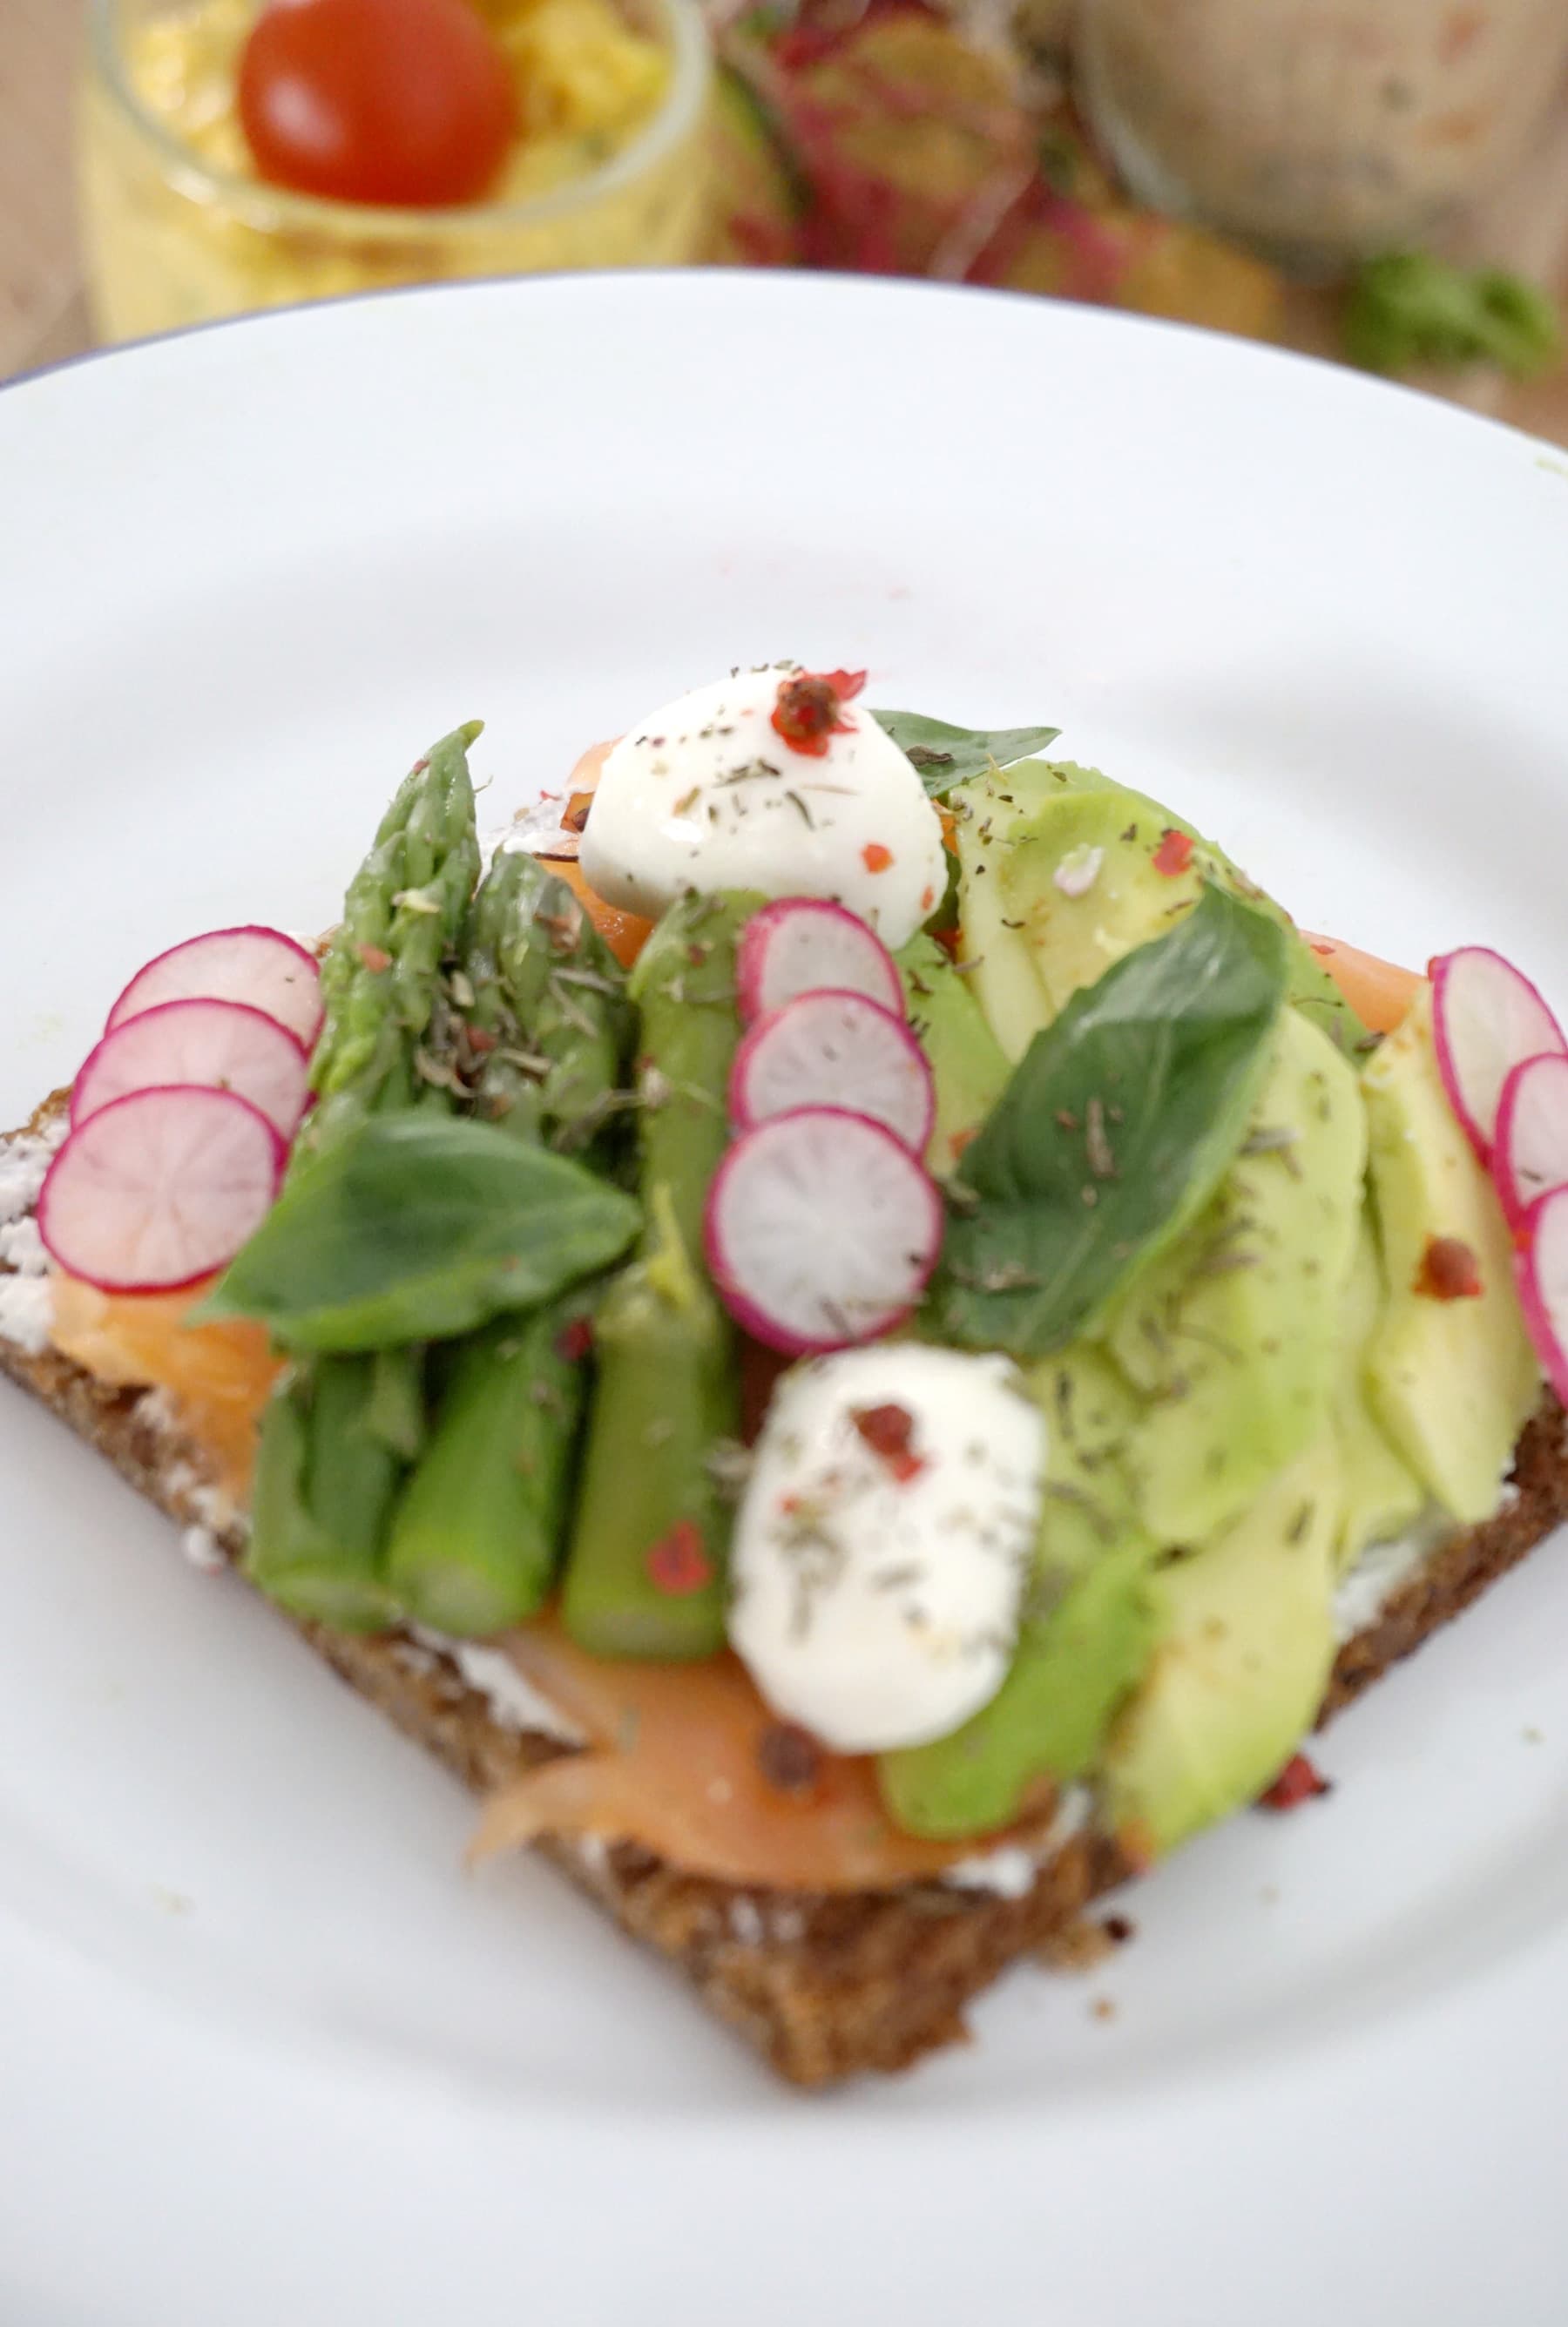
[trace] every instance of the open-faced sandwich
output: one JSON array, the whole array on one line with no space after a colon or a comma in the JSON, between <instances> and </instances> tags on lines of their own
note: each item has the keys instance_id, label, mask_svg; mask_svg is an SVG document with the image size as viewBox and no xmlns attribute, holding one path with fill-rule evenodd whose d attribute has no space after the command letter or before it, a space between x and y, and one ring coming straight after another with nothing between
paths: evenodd
<instances>
[{"instance_id":1,"label":"open-faced sandwich","mask_svg":"<svg viewBox=\"0 0 1568 2327\"><path fill-rule=\"evenodd\" d=\"M1568 1508L1560 1329L1568 1300L1568 1045L1538 994L1492 951L1463 949L1417 977L1299 930L1215 846L1151 799L1044 753L1054 729L977 734L863 705L861 675L781 667L731 674L587 755L567 801L481 846L464 726L415 764L320 948L257 927L191 937L136 973L75 1079L0 1150L0 1360L182 1524L194 1556L231 1561L353 1683L481 1793L481 1853L537 1844L798 2082L901 2066L962 2033L965 2003L1014 1958L1069 1941L1087 1904L1233 1810L1312 1792L1308 1734L1545 1535Z\"/></svg>"}]
</instances>

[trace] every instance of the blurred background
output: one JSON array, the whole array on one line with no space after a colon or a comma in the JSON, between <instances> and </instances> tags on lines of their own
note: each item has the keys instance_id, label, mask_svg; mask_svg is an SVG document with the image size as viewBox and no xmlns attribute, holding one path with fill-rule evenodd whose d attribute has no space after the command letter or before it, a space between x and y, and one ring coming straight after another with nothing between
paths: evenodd
<instances>
[{"instance_id":1,"label":"blurred background","mask_svg":"<svg viewBox=\"0 0 1568 2327\"><path fill-rule=\"evenodd\" d=\"M1194 321L1385 370L1568 444L1568 388L1559 322L1568 282L1568 0L0 0L0 378L112 340L381 284L583 266L722 263L910 274L1045 293Z\"/></svg>"}]
</instances>

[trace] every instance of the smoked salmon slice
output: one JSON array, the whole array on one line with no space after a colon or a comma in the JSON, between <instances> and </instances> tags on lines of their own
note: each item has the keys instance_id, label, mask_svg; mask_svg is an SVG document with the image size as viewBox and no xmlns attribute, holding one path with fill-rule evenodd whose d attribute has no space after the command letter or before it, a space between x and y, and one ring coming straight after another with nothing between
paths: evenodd
<instances>
[{"instance_id":1,"label":"smoked salmon slice","mask_svg":"<svg viewBox=\"0 0 1568 2327\"><path fill-rule=\"evenodd\" d=\"M498 1789L486 1805L471 1853L480 1859L546 1835L639 1844L682 1871L726 1882L820 1892L889 1888L939 1874L986 1845L922 1840L898 1831L882 1806L870 1758L832 1755L776 1719L733 1655L695 1666L590 1659L550 1620L513 1633L498 1643L526 1678L588 1734L589 1745ZM1042 1801L1032 1823L1038 1828L1051 1807Z\"/></svg>"},{"instance_id":2,"label":"smoked salmon slice","mask_svg":"<svg viewBox=\"0 0 1568 2327\"><path fill-rule=\"evenodd\" d=\"M190 1325L189 1315L210 1286L210 1279L167 1294L112 1295L59 1272L51 1277L53 1345L106 1384L163 1389L173 1400L178 1427L210 1457L216 1485L241 1505L248 1494L258 1420L279 1369L264 1328L242 1320Z\"/></svg>"}]
</instances>

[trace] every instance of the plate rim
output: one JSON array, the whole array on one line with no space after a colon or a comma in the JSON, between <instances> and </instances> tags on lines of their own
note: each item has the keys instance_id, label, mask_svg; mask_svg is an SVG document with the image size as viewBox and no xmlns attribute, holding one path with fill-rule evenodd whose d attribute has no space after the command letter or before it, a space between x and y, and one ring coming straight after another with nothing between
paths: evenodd
<instances>
[{"instance_id":1,"label":"plate rim","mask_svg":"<svg viewBox=\"0 0 1568 2327\"><path fill-rule=\"evenodd\" d=\"M308 303L238 318L229 318L115 349L92 351L23 376L5 385L23 389L39 388L62 374L123 356L132 364L145 350L176 347L239 326L265 330L285 321L294 327L302 313L332 319L331 328L352 330L352 313L369 305L397 301L422 302L454 291L467 297L503 295L521 302L552 294L559 284L602 285L609 297L621 282L657 285L661 278L649 270L628 270L615 276L594 273L520 280L503 278L424 286L397 286L332 302ZM1022 311L1047 309L1059 317L1086 318L1088 329L1123 329L1139 343L1171 333L1209 343L1221 337L1193 326L1040 299L1023 292L977 293L967 287L848 276L775 276L748 269L712 269L696 277L721 290L742 283L751 297L794 299L823 295L820 285L835 285L834 297L847 294L858 300L930 301L956 296L997 302ZM1521 2087L1527 2080L1549 2099L1568 2061L1568 2032L1561 2031L1561 2015L1544 2024L1540 2017L1554 1995L1552 1966L1538 1959L1550 1949L1531 1949L1523 1960L1511 1961L1488 1986L1487 2012L1475 2014L1469 2030L1453 2031L1451 2014L1442 2007L1420 2015L1428 2036L1434 2031L1461 2038L1451 2056L1457 2061L1475 2055L1477 2026L1490 2014L1500 2014L1504 2034L1523 2010L1534 2011L1544 2032L1535 2060L1521 2067ZM1206 2069L1195 2072L1190 2091L1185 2087L1164 2100L1134 2089L1120 2096L1082 2093L1074 2097L1074 2109L1082 2111L1088 2130L1080 2135L1069 2125L1068 2140L1082 2139L1097 2156L1104 2156L1106 2125L1142 2109L1156 2123L1170 2123L1190 2108L1195 2119L1235 2126L1241 2089L1255 2081L1255 2072L1246 2058L1218 2073ZM807 2161L809 2167L820 2166L830 2153L842 2163L851 2145L869 2136L897 2148L901 2159L923 2173L936 2172L941 2144L952 2129L938 2110L902 2111L891 2093L882 2106L848 2117L829 2102L808 2101L810 2140L822 2142L823 2156ZM1331 360L1247 341L1232 342L1238 360L1248 364L1258 358L1280 357L1297 373L1303 363L1327 379L1338 375L1356 394L1386 388L1432 413L1446 414L1461 425L1473 444L1478 425L1506 444L1551 453L1568 474L1568 458L1560 449L1507 424L1442 403L1408 387L1350 373ZM718 2135L737 2116L743 2123L748 2142L762 2145L770 2156L785 2160L790 2171L807 2171L800 2156L807 2135L806 2120L788 2103L775 2109L771 2092L763 2092L758 2107L745 2102L737 2110L728 2099L704 2100L703 2111L714 2120L709 2132ZM1412 2017L1402 2012L1368 2036L1359 2026L1345 2033L1342 2042L1330 2036L1313 2054L1304 2082L1319 2080L1325 2062L1344 2067L1358 2043L1374 2054L1404 2050ZM504 2144L498 2138L496 2154L538 2162L537 2151L561 2140L560 2122L542 2120L523 2128L513 2124ZM987 2122L1015 2132L1019 2115L1033 2103L1020 2102L982 2111L960 2102L953 2117L975 2136ZM742 2166L711 2154L683 2111L672 2107L671 2116L681 2120L693 2151L719 2180L733 2187ZM378 2077L350 2080L353 2091L340 2097L367 2126L384 2080ZM1085 2327L1099 2297L1093 2282L1087 2280L1065 2290L1080 2301ZM0 1965L16 1965L21 1959L5 1917L0 1914ZM488 2101L467 2095L462 2108L463 2118L488 2125L493 2112ZM596 2122L610 2113L590 2107L581 2113L589 2141L610 2139ZM1012 2188L1022 2178L1019 2160L994 2159L997 2170ZM342 2065L336 2049L322 2060L317 2079L338 2079ZM1261 2209L1258 2175L1237 2167L1236 2184L1249 2187ZM1048 2124L1038 2130L1043 2154L1056 2150L1059 2127ZM1367 2192L1346 2201L1342 2220L1362 2219ZM572 2161L579 2173L593 2165L592 2151L578 2145ZM565 2273L570 2257L563 2252L548 2266ZM1346 2145L1364 2156L1369 2146L1364 2138ZM122 2112L116 2121L122 2134L134 2120ZM182 2061L180 2070L198 2073L199 2061ZM1085 2195L1081 2175L1070 2184L1078 2199ZM1435 2052L1423 2064L1428 2071L1442 2065ZM1366 2123L1386 2125L1368 2106ZM612 2135L612 2144L631 2138L624 2129ZM393 2079L404 2090L407 2079L399 2070ZM1458 2202L1462 2185L1452 2187L1450 2202ZM692 282L691 271L674 270L682 281ZM1288 2327L1283 2310L1277 2315L1276 2327ZM824 2124L837 2127L831 2135L817 2132ZM563 2275L558 2285L569 2292L571 2280ZM6 2265L0 2259L0 2285L5 2282ZM1137 2314L1116 2310L1116 2321ZM18 2327L33 2327L24 2314ZM1293 2327L1297 2313L1291 2311L1288 2326ZM0 2219L7 2202L0 2194ZM998 2322L1013 2313L996 2312ZM6 407L0 404L0 428ZM593 2316L614 2317L608 2310Z\"/></svg>"}]
</instances>

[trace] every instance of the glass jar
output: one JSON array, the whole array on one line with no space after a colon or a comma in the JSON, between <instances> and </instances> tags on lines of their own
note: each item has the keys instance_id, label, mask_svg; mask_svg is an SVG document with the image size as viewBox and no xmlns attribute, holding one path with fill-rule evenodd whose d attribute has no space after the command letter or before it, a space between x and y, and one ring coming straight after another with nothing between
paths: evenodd
<instances>
[{"instance_id":1,"label":"glass jar","mask_svg":"<svg viewBox=\"0 0 1568 2327\"><path fill-rule=\"evenodd\" d=\"M661 46L667 66L658 106L618 150L524 200L491 201L447 209L404 210L322 200L262 182L176 135L135 74L149 33L179 36L201 13L179 0L89 0L89 65L79 124L79 185L95 324L103 341L117 341L241 313L393 285L570 269L687 264L703 256L708 229L710 47L695 0L615 0L627 23ZM223 74L213 100L232 115L232 69Z\"/></svg>"},{"instance_id":2,"label":"glass jar","mask_svg":"<svg viewBox=\"0 0 1568 2327\"><path fill-rule=\"evenodd\" d=\"M1555 99L1568 61L1568 0L1081 0L1078 71L1090 118L1136 197L1309 266L1444 239L1526 149Z\"/></svg>"}]
</instances>

